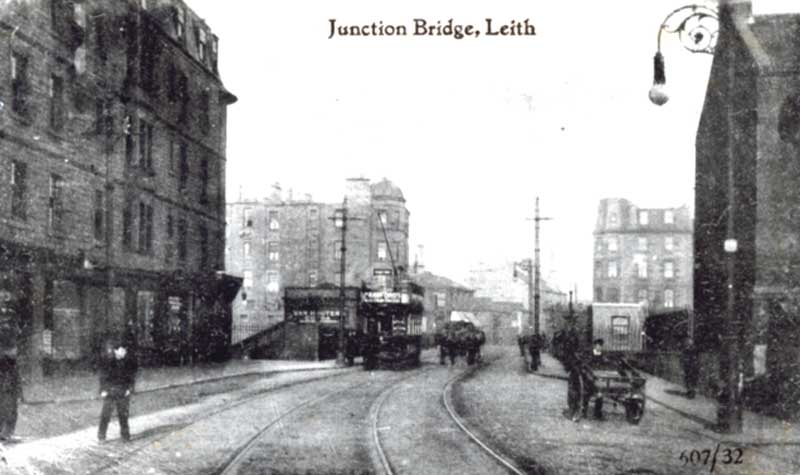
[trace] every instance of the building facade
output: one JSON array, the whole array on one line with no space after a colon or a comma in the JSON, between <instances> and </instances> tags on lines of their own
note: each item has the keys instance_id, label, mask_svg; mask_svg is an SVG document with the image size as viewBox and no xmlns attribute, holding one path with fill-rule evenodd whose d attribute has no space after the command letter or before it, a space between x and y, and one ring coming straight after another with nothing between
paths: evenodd
<instances>
[{"instance_id":1,"label":"building facade","mask_svg":"<svg viewBox=\"0 0 800 475\"><path fill-rule=\"evenodd\" d=\"M691 307L693 302L693 236L692 219L686 206L675 208L640 208L625 199L609 198L600 201L594 235L594 273L593 282L595 302L636 303L646 301L650 309L656 311L667 308Z\"/></svg>"},{"instance_id":2,"label":"building facade","mask_svg":"<svg viewBox=\"0 0 800 475\"><path fill-rule=\"evenodd\" d=\"M13 290L21 326L20 349L23 369L36 377L45 363L92 360L106 336L123 334L134 339L144 354L174 347L177 359L190 359L206 348L227 346L223 333L231 315L219 293L231 293L238 283L221 273L224 268L225 137L226 107L237 99L224 88L217 70L217 39L202 20L178 0L128 2L41 0L3 3L0 9L0 48L7 57L0 68L0 286Z\"/></svg>"},{"instance_id":3,"label":"building facade","mask_svg":"<svg viewBox=\"0 0 800 475\"><path fill-rule=\"evenodd\" d=\"M423 312L423 332L430 333L435 333L442 325L450 320L453 311L471 311L475 291L448 278L425 271L417 267L417 271L409 275L412 281L424 288Z\"/></svg>"},{"instance_id":4,"label":"building facade","mask_svg":"<svg viewBox=\"0 0 800 475\"><path fill-rule=\"evenodd\" d=\"M233 305L234 342L271 327L284 320L283 289L287 287L313 287L324 284L340 286L342 233L336 222L336 213L343 208L343 203L323 203L314 201L308 196L299 199L285 194L278 187L265 199L227 203L228 241L226 252L226 265L230 272L243 278L243 286ZM374 184L364 177L346 180L346 207L348 216L345 240L345 285L355 287L378 287L391 285L393 266L402 271L408 268L409 213L401 190L386 178Z\"/></svg>"},{"instance_id":5,"label":"building facade","mask_svg":"<svg viewBox=\"0 0 800 475\"><path fill-rule=\"evenodd\" d=\"M800 14L753 16L750 2L737 2L720 7L720 35L713 61L696 143L695 308L697 322L702 330L698 336L707 349L722 349L721 335L732 334L736 340L735 352L744 364L727 372L767 373L769 393L795 415L800 408L800 243L798 236L800 194L796 191L800 173L797 163L800 146L800 77L796 45L800 39L796 26ZM733 312L728 307L728 298L733 300Z\"/></svg>"}]
</instances>

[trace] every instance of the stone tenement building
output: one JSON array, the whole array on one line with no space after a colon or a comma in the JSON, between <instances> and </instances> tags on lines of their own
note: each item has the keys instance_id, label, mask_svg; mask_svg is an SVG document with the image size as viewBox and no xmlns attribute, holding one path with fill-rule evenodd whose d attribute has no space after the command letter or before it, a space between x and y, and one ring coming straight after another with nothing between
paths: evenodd
<instances>
[{"instance_id":1,"label":"stone tenement building","mask_svg":"<svg viewBox=\"0 0 800 475\"><path fill-rule=\"evenodd\" d=\"M227 203L227 228L226 268L232 273L243 277L242 288L233 305L234 343L284 320L283 289L287 287L313 287L319 285L340 286L341 230L335 226L334 217L336 210L342 208L342 203L323 203L312 201L310 197L298 199L282 195L278 187L267 199ZM389 285L393 259L398 268L408 269L408 247L409 213L401 190L387 179L373 184L368 179L356 178L346 180L347 220L345 285L359 287L364 283L370 286Z\"/></svg>"},{"instance_id":2,"label":"stone tenement building","mask_svg":"<svg viewBox=\"0 0 800 475\"><path fill-rule=\"evenodd\" d=\"M669 208L640 208L625 199L610 198L600 200L594 236L594 302L636 303L646 301L651 310L680 307L689 308L692 304L692 248L692 221L687 207Z\"/></svg>"},{"instance_id":3,"label":"stone tenement building","mask_svg":"<svg viewBox=\"0 0 800 475\"><path fill-rule=\"evenodd\" d=\"M34 375L52 363L92 360L106 336L122 334L135 340L144 359L172 354L178 359L225 352L231 316L223 294L235 292L238 280L224 276L224 190L226 107L237 99L223 87L217 69L217 40L205 23L179 0L104 1L33 0L0 5L0 94L0 286L13 292L21 327L19 350L24 370Z\"/></svg>"},{"instance_id":4,"label":"stone tenement building","mask_svg":"<svg viewBox=\"0 0 800 475\"><path fill-rule=\"evenodd\" d=\"M766 371L775 396L795 413L800 409L800 240L800 206L798 153L800 146L800 62L797 53L800 36L797 26L800 14L752 16L750 1L721 6L719 40L713 60L696 142L695 307L697 322L706 330L699 335L707 348L719 348L720 335L730 331L741 338L736 344L736 353L743 356L745 373ZM736 322L731 322L727 308L729 258L733 267L733 293ZM736 239L736 252L726 253L723 244L728 239Z\"/></svg>"}]
</instances>

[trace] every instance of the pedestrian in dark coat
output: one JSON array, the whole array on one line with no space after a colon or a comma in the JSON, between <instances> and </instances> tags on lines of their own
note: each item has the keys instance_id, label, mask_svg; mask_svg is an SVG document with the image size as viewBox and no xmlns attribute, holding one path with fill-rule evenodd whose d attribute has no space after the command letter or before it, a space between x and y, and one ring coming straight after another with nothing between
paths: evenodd
<instances>
[{"instance_id":1,"label":"pedestrian in dark coat","mask_svg":"<svg viewBox=\"0 0 800 475\"><path fill-rule=\"evenodd\" d=\"M11 439L16 427L18 411L18 402L22 397L22 387L17 366L17 342L19 331L17 313L9 290L0 290L0 441L5 441Z\"/></svg>"},{"instance_id":2,"label":"pedestrian in dark coat","mask_svg":"<svg viewBox=\"0 0 800 475\"><path fill-rule=\"evenodd\" d=\"M103 401L98 432L98 439L104 442L113 409L116 408L122 440L130 441L130 433L128 420L129 414L130 396L134 392L137 367L136 358L124 343L112 344L112 355L106 354L101 361L100 370L100 395Z\"/></svg>"},{"instance_id":3,"label":"pedestrian in dark coat","mask_svg":"<svg viewBox=\"0 0 800 475\"><path fill-rule=\"evenodd\" d=\"M687 337L684 343L684 346L682 354L682 363L684 375L684 379L686 390L686 397L691 399L695 397L698 377L698 365L697 350L691 337Z\"/></svg>"}]
</instances>

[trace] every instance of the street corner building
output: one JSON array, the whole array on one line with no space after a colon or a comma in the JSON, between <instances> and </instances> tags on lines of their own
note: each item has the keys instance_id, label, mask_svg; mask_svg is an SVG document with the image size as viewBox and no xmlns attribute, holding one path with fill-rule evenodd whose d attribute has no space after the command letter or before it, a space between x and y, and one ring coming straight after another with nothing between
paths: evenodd
<instances>
[{"instance_id":1,"label":"street corner building","mask_svg":"<svg viewBox=\"0 0 800 475\"><path fill-rule=\"evenodd\" d=\"M352 178L345 181L345 203L326 203L315 201L307 194L296 194L275 184L266 197L257 199L240 198L227 204L227 245L225 251L226 267L231 274L243 277L242 287L233 303L233 342L245 355L258 356L315 359L326 359L332 356L332 342L336 340L339 314L338 289L341 283L342 229L336 225L336 216L346 205L345 254L346 266L344 277L348 314L345 319L352 324L360 288L385 288L392 283L395 269L400 275L408 269L409 253L408 241L410 215L401 189L387 178L373 183L368 178Z\"/></svg>"},{"instance_id":2,"label":"street corner building","mask_svg":"<svg viewBox=\"0 0 800 475\"><path fill-rule=\"evenodd\" d=\"M761 397L797 414L800 402L800 243L798 236L800 195L797 190L800 174L798 151L800 144L800 59L797 55L800 33L797 28L800 14L753 16L750 1L721 5L719 38L713 61L696 142L696 199L694 294L698 324L705 323L706 331L698 336L705 348L720 348L726 338L743 365L728 371L763 379Z\"/></svg>"},{"instance_id":3,"label":"street corner building","mask_svg":"<svg viewBox=\"0 0 800 475\"><path fill-rule=\"evenodd\" d=\"M18 344L23 372L36 377L56 367L93 362L107 336L124 334L135 339L138 353L145 363L222 356L230 345L230 302L241 281L224 274L226 107L237 100L222 84L217 68L218 39L201 20L179 0L101 1L31 0L0 3L0 212L0 284L14 294L21 332Z\"/></svg>"}]
</instances>

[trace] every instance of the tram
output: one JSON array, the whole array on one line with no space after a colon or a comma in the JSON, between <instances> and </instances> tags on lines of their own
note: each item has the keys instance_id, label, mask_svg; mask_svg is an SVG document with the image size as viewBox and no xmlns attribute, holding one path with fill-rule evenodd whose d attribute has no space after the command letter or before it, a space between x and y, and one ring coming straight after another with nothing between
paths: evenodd
<instances>
[{"instance_id":1,"label":"tram","mask_svg":"<svg viewBox=\"0 0 800 475\"><path fill-rule=\"evenodd\" d=\"M358 312L364 326L362 349L365 369L370 370L383 366L392 367L410 365L419 365L422 343L423 288L409 281L403 281L390 290L386 289L376 290L366 289L361 292Z\"/></svg>"}]
</instances>

